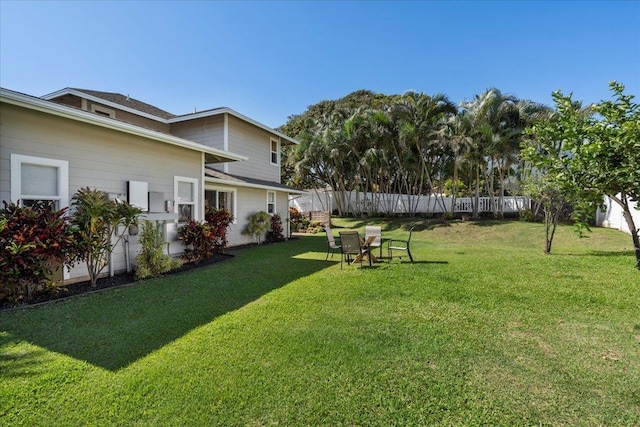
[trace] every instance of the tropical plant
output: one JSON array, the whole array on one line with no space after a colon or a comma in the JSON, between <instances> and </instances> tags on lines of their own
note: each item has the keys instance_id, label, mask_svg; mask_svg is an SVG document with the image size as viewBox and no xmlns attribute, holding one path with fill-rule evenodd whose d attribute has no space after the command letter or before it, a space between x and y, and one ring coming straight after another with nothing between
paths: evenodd
<instances>
[{"instance_id":1,"label":"tropical plant","mask_svg":"<svg viewBox=\"0 0 640 427\"><path fill-rule=\"evenodd\" d=\"M166 244L161 224L150 221L145 221L139 236L139 242L141 246L141 252L137 255L136 260L135 278L138 280L158 276L171 270L178 268L182 265L182 261L164 253L164 248Z\"/></svg>"},{"instance_id":2,"label":"tropical plant","mask_svg":"<svg viewBox=\"0 0 640 427\"><path fill-rule=\"evenodd\" d=\"M103 191L86 187L77 191L72 198L73 213L71 217L71 222L75 228L77 239L78 256L80 260L85 261L88 269L91 285L95 288L99 275L108 264L111 253L131 226L137 225L137 218L142 211L126 202L115 200L110 200L107 194ZM119 231L122 226L123 230Z\"/></svg>"},{"instance_id":3,"label":"tropical plant","mask_svg":"<svg viewBox=\"0 0 640 427\"><path fill-rule=\"evenodd\" d=\"M228 243L227 234L228 227L233 223L234 218L230 211L225 209L221 209L207 208L205 212L205 220L211 229L211 238L213 241L214 251L217 253L221 253Z\"/></svg>"},{"instance_id":4,"label":"tropical plant","mask_svg":"<svg viewBox=\"0 0 640 427\"><path fill-rule=\"evenodd\" d=\"M249 221L245 229L241 234L249 235L253 236L257 243L260 244L265 233L271 226L271 216L265 211L259 211L249 216Z\"/></svg>"},{"instance_id":5,"label":"tropical plant","mask_svg":"<svg viewBox=\"0 0 640 427\"><path fill-rule=\"evenodd\" d=\"M42 203L37 203L32 206L20 206L16 204L3 202L4 207L0 212L0 300L5 298L17 302L23 299L31 300L35 292L55 291L57 283L52 279L52 269L56 264L61 268L64 263L72 264L74 257L74 240L66 221L66 208L57 211Z\"/></svg>"},{"instance_id":6,"label":"tropical plant","mask_svg":"<svg viewBox=\"0 0 640 427\"><path fill-rule=\"evenodd\" d=\"M189 219L186 224L178 228L178 234L185 246L184 258L188 262L198 263L213 256L216 251L214 234L210 225L205 222L200 222Z\"/></svg>"},{"instance_id":7,"label":"tropical plant","mask_svg":"<svg viewBox=\"0 0 640 427\"><path fill-rule=\"evenodd\" d=\"M270 228L267 232L266 237L266 242L280 242L285 240L285 236L284 236L281 218L279 214L274 214L271 218Z\"/></svg>"}]
</instances>

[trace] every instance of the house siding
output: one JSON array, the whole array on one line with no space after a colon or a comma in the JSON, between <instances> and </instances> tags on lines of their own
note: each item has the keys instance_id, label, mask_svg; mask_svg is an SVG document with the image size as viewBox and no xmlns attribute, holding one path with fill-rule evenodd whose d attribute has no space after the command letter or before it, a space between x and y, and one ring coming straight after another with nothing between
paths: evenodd
<instances>
[{"instance_id":1,"label":"house siding","mask_svg":"<svg viewBox=\"0 0 640 427\"><path fill-rule=\"evenodd\" d=\"M221 150L225 150L224 143L224 117L219 115L181 122L172 123L170 129L172 134L178 137L212 147Z\"/></svg>"},{"instance_id":2,"label":"house siding","mask_svg":"<svg viewBox=\"0 0 640 427\"><path fill-rule=\"evenodd\" d=\"M116 193L126 200L127 181L132 180L148 182L149 190L163 193L166 200L174 200L174 175L199 179L198 204L202 207L202 153L108 129L6 104L0 104L0 198L9 201L11 196L10 181L11 153L69 161L69 197L82 187L96 188L111 193ZM115 272L125 269L124 251L119 244L113 255ZM71 271L71 279L86 276L86 268L78 266ZM132 237L131 254L138 253L137 237Z\"/></svg>"},{"instance_id":3,"label":"house siding","mask_svg":"<svg viewBox=\"0 0 640 427\"><path fill-rule=\"evenodd\" d=\"M237 204L237 215L235 223L230 226L227 232L228 242L228 246L234 246L255 243L253 236L242 234L249 222L248 217L259 211L267 211L267 190L245 187L237 187L230 185L216 184L206 184L205 188L215 188L220 189L227 188L236 190ZM288 192L276 191L276 212L280 215L285 236L287 235L287 227L286 220L288 217Z\"/></svg>"},{"instance_id":4,"label":"house siding","mask_svg":"<svg viewBox=\"0 0 640 427\"><path fill-rule=\"evenodd\" d=\"M235 153L248 157L248 161L228 163L228 173L234 175L280 183L280 166L270 164L270 139L272 135L268 132L251 124L241 120L233 116L229 116L228 122L229 126L229 143L228 150Z\"/></svg>"}]
</instances>

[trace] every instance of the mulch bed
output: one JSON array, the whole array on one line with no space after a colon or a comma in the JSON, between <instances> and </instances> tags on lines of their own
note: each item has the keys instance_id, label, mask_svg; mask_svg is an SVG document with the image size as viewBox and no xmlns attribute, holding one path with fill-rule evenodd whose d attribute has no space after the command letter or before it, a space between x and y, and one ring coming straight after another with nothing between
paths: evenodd
<instances>
[{"instance_id":1,"label":"mulch bed","mask_svg":"<svg viewBox=\"0 0 640 427\"><path fill-rule=\"evenodd\" d=\"M110 277L104 277L97 280L96 287L92 287L90 281L79 282L66 285L60 289L58 293L44 293L35 295L30 302L22 302L17 305L9 304L6 300L0 301L0 311L12 308L30 306L56 300L67 298L73 296L85 294L101 290L135 283L134 277L133 273L121 273ZM217 254L212 257L198 263L186 263L181 267L164 274L164 276L192 270L207 266L227 260L235 256L230 254Z\"/></svg>"}]
</instances>

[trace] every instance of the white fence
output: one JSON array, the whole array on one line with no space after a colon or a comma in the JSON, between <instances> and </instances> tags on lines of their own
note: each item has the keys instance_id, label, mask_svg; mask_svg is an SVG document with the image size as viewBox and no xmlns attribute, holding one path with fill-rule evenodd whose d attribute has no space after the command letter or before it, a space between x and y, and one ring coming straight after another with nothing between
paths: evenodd
<instances>
[{"instance_id":1,"label":"white fence","mask_svg":"<svg viewBox=\"0 0 640 427\"><path fill-rule=\"evenodd\" d=\"M453 197L433 196L410 196L398 194L391 194L359 193L343 193L341 198L344 202L343 212L348 213L374 212L389 213L437 213L452 212ZM338 206L335 198L341 194L336 195L331 191L313 190L306 194L291 200L291 205L302 212L319 211L332 211L337 210ZM523 197L504 197L500 206L501 201L500 197L480 197L478 212L492 212L515 213L521 210L530 208L530 200ZM453 213L470 213L474 211L473 207L476 200L474 197L457 197L453 209Z\"/></svg>"}]
</instances>

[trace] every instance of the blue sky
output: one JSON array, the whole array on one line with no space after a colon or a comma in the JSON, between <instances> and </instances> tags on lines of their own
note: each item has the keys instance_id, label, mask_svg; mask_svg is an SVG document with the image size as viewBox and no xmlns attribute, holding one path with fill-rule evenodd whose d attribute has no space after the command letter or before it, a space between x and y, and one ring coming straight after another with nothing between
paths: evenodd
<instances>
[{"instance_id":1,"label":"blue sky","mask_svg":"<svg viewBox=\"0 0 640 427\"><path fill-rule=\"evenodd\" d=\"M401 93L410 89L429 94L444 93L456 102L471 99L491 86L525 99L551 104L551 91L559 89L589 103L609 98L608 81L617 80L625 83L628 92L640 97L640 1L532 2L528 1L322 2L171 2L167 1L121 2L37 2L2 0L0 4L0 85L5 88L40 96L68 86L123 93L178 115L224 105L274 128L284 123L289 115L303 113L308 106L325 99L338 99L359 88L389 94Z\"/></svg>"}]
</instances>

